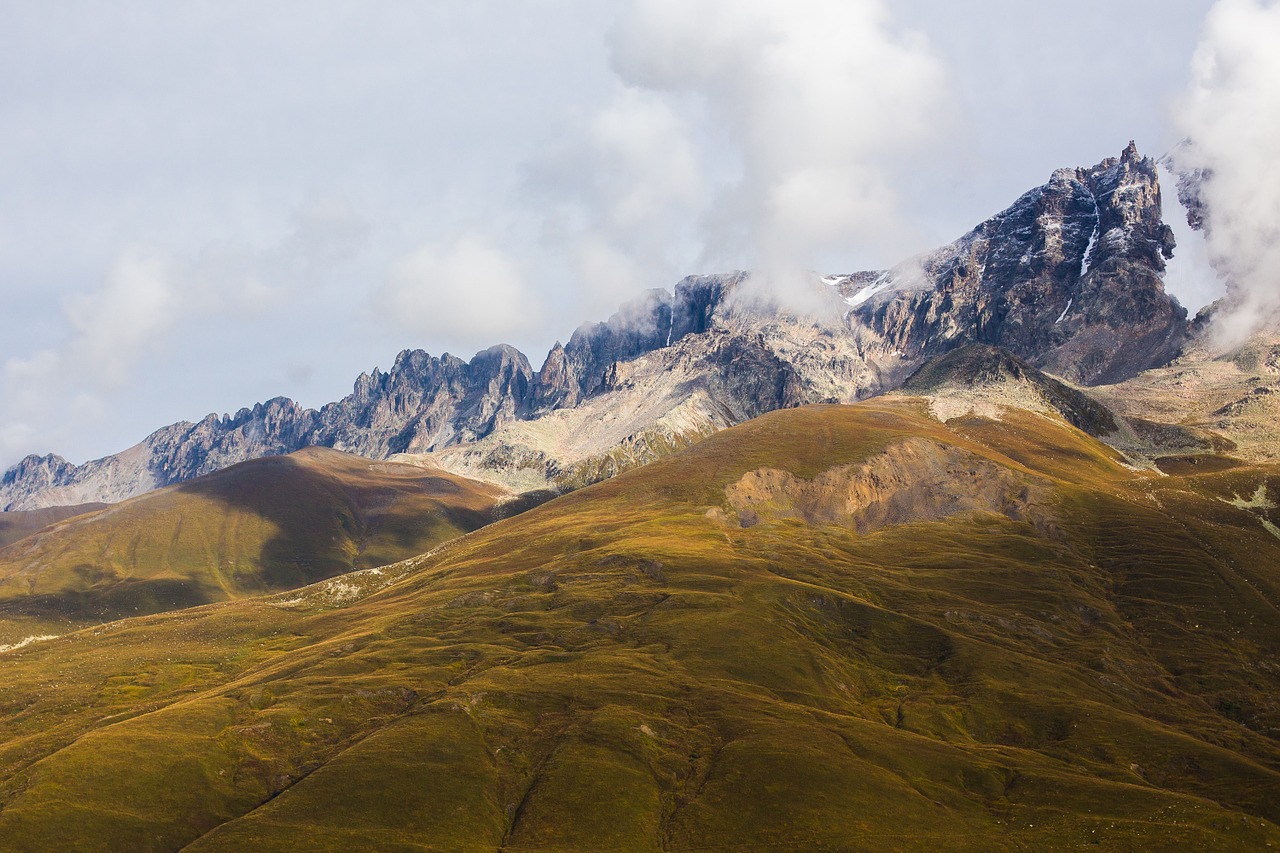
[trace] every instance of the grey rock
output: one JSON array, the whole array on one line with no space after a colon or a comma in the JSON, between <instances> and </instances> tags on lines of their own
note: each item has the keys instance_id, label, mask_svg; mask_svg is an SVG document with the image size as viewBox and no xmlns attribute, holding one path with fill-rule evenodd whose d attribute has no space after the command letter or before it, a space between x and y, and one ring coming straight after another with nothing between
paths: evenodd
<instances>
[{"instance_id":1,"label":"grey rock","mask_svg":"<svg viewBox=\"0 0 1280 853\"><path fill-rule=\"evenodd\" d=\"M1161 276L1174 248L1173 234L1161 217L1161 198L1155 161L1141 156L1131 142L1120 158L1110 158L1093 167L1057 170L1047 184L1026 194L1012 206L958 240L911 265L886 273L891 285L908 278L906 286L892 286L855 307L855 318L881 334L886 346L909 359L934 356L969 341L1004 347L1037 367L1084 384L1114 383L1173 359L1187 338L1186 310L1164 291ZM866 285L866 274L841 286L851 296Z\"/></svg>"}]
</instances>

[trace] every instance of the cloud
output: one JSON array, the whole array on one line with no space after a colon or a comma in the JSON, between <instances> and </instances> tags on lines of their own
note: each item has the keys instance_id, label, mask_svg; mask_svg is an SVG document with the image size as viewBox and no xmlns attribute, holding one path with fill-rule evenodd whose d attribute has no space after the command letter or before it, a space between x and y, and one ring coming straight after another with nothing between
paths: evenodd
<instances>
[{"instance_id":1,"label":"cloud","mask_svg":"<svg viewBox=\"0 0 1280 853\"><path fill-rule=\"evenodd\" d=\"M520 265L482 234L468 233L448 243L426 243L394 264L387 283L376 297L377 309L406 330L459 349L479 350L504 337L522 333L541 325L541 304L528 285Z\"/></svg>"},{"instance_id":2,"label":"cloud","mask_svg":"<svg viewBox=\"0 0 1280 853\"><path fill-rule=\"evenodd\" d=\"M1205 230L1210 260L1228 283L1227 301L1213 323L1221 344L1237 344L1280 311L1280 159L1280 59L1280 5L1249 0L1220 0L1209 12L1192 64L1191 82L1176 106L1176 122L1190 141L1177 157L1180 170L1201 170L1204 176L1200 192L1206 208Z\"/></svg>"},{"instance_id":3,"label":"cloud","mask_svg":"<svg viewBox=\"0 0 1280 853\"><path fill-rule=\"evenodd\" d=\"M8 358L0 371L0 456L7 458L64 437L106 415L106 402L134 383L142 361L165 357L168 345L193 324L228 322L232 326L286 309L333 270L362 251L369 228L342 199L310 201L296 211L289 231L276 243L262 248L235 241L213 241L189 255L142 243L119 251L96 289L65 296L60 306L66 333L63 342L32 354Z\"/></svg>"},{"instance_id":4,"label":"cloud","mask_svg":"<svg viewBox=\"0 0 1280 853\"><path fill-rule=\"evenodd\" d=\"M117 385L127 380L131 367L147 348L171 326L180 308L179 282L172 258L151 247L132 247L121 253L106 276L102 287L95 292L70 296L63 302L64 314L73 333L71 345L57 358L74 363L98 384Z\"/></svg>"},{"instance_id":5,"label":"cloud","mask_svg":"<svg viewBox=\"0 0 1280 853\"><path fill-rule=\"evenodd\" d=\"M706 125L692 136L712 142L701 151L709 172L718 169L721 188L703 213L703 256L745 259L758 270L754 281L774 284L775 296L784 297L833 250L907 250L895 183L908 158L942 136L948 120L946 69L921 35L897 29L886 4L877 0L815 0L801 5L758 0L636 0L620 20L613 38L613 65L627 85L671 98L693 98L698 110L684 110Z\"/></svg>"},{"instance_id":6,"label":"cloud","mask_svg":"<svg viewBox=\"0 0 1280 853\"><path fill-rule=\"evenodd\" d=\"M543 244L552 254L565 256L578 283L577 306L581 321L613 313L619 304L645 288L666 287L686 273L701 249L695 234L710 191L701 151L694 137L696 128L670 96L617 82L608 103L570 122L563 137L526 163L522 200L528 209L541 211Z\"/></svg>"},{"instance_id":7,"label":"cloud","mask_svg":"<svg viewBox=\"0 0 1280 853\"><path fill-rule=\"evenodd\" d=\"M1176 244L1173 258L1168 261L1163 279L1166 291L1175 297L1190 312L1194 313L1224 296L1224 284L1210 261L1207 243L1203 230L1196 230L1187 221L1187 211L1178 198L1175 188L1179 175L1175 172L1162 176L1162 199L1164 220L1174 232ZM1178 157L1176 151L1171 156L1176 170Z\"/></svg>"}]
</instances>

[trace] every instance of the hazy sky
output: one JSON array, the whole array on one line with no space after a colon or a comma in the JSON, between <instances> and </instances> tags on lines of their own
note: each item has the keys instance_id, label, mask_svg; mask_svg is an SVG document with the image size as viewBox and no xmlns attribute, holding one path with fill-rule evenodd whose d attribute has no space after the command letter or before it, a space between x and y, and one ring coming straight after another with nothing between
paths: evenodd
<instances>
[{"instance_id":1,"label":"hazy sky","mask_svg":"<svg viewBox=\"0 0 1280 853\"><path fill-rule=\"evenodd\" d=\"M29 452L57 452L77 462L122 449L162 425L285 395L314 406L347 394L355 377L410 347L465 356L501 340L518 345L538 367L549 345L643 287L671 287L683 274L763 267L848 271L885 266L958 236L1063 166L1092 165L1135 139L1143 153L1163 155L1188 129L1173 116L1192 82L1192 60L1212 0L971 0L808 0L804 3L757 0L419 0L400 2L0 2L0 467ZM1272 7L1261 0L1221 0L1236 11Z\"/></svg>"}]
</instances>

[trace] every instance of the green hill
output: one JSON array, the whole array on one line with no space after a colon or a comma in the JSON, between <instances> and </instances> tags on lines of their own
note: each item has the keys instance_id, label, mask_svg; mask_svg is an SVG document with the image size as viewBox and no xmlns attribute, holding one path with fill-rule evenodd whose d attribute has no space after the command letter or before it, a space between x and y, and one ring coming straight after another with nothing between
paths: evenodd
<instances>
[{"instance_id":1,"label":"green hill","mask_svg":"<svg viewBox=\"0 0 1280 853\"><path fill-rule=\"evenodd\" d=\"M776 412L713 436L683 452L469 534L420 559L343 576L299 591L126 620L0 654L0 844L12 850L786 851L1106 849L1252 850L1280 844L1280 516L1280 469L1244 466L1207 476L1165 477L1129 470L1114 452L1058 419L1014 411L937 423L917 399L882 399L848 407L822 406Z\"/></svg>"},{"instance_id":2,"label":"green hill","mask_svg":"<svg viewBox=\"0 0 1280 853\"><path fill-rule=\"evenodd\" d=\"M49 526L0 550L0 644L35 634L61 633L76 626L302 586L357 568L383 565L421 552L490 521L502 490L432 469L369 460L318 447L289 455L253 460L184 484L157 491Z\"/></svg>"}]
</instances>

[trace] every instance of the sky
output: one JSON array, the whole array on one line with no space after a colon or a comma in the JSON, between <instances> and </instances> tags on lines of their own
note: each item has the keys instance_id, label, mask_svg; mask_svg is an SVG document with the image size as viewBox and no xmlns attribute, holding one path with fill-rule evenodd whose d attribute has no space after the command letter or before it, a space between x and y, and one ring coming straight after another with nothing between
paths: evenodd
<instances>
[{"instance_id":1,"label":"sky","mask_svg":"<svg viewBox=\"0 0 1280 853\"><path fill-rule=\"evenodd\" d=\"M1204 139L1187 163L1222 172L1222 210L1280 214L1274 194L1244 199L1251 169L1268 168L1276 134L1268 125L1241 142L1213 129L1240 123L1275 90L1276 7L1262 0L1070 0L1049 5L1018 0L806 0L450 0L105 2L0 0L0 468L30 453L56 452L77 463L126 448L163 424L231 411L282 394L314 407L349 393L354 379L409 347L467 357L499 341L519 346L537 369L550 346L647 287L671 287L684 275L735 270L846 272L884 267L957 237L1063 167L1095 164L1135 139L1142 153L1161 156L1190 134ZM1247 283L1269 264L1267 236L1226 215L1204 255L1252 257L1237 273ZM1222 285L1191 273L1178 280L1178 294L1194 311Z\"/></svg>"}]
</instances>

